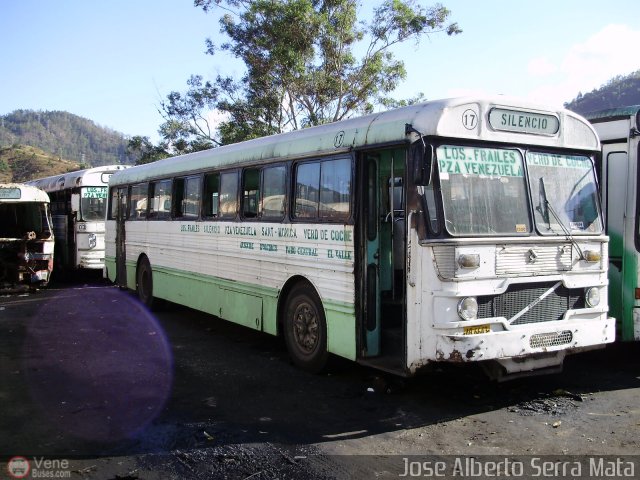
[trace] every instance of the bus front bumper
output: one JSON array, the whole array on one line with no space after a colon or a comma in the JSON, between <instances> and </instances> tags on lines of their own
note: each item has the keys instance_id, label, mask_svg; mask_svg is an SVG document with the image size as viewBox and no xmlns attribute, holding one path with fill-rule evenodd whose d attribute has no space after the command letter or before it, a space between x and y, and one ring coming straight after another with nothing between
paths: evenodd
<instances>
[{"instance_id":1,"label":"bus front bumper","mask_svg":"<svg viewBox=\"0 0 640 480\"><path fill-rule=\"evenodd\" d=\"M581 320L576 318L568 321L546 322L525 325L512 330L496 331L466 335L460 334L441 334L437 336L435 348L435 362L479 362L492 360L500 364L508 374L561 367L566 354L601 347L615 340L615 318L607 318L603 320Z\"/></svg>"}]
</instances>

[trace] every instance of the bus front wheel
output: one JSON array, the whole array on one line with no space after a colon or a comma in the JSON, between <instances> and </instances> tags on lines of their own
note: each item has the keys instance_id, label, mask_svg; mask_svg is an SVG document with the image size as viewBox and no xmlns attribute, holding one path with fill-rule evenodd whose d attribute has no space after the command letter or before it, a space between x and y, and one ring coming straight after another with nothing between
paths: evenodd
<instances>
[{"instance_id":1,"label":"bus front wheel","mask_svg":"<svg viewBox=\"0 0 640 480\"><path fill-rule=\"evenodd\" d=\"M147 258L145 256L139 263L136 274L136 286L137 294L141 302L150 309L152 309L154 305L153 288L152 271L151 266Z\"/></svg>"},{"instance_id":2,"label":"bus front wheel","mask_svg":"<svg viewBox=\"0 0 640 480\"><path fill-rule=\"evenodd\" d=\"M315 373L320 373L325 367L328 359L327 342L327 332L325 316L320 299L313 289L305 285L295 286L288 296L284 313L284 336L288 351L294 364L303 369Z\"/></svg>"}]
</instances>

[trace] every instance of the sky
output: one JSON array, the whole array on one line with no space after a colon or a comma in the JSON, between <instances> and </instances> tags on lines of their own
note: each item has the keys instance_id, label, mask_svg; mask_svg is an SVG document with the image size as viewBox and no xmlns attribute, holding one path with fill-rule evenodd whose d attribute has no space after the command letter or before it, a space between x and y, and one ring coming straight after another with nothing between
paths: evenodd
<instances>
[{"instance_id":1,"label":"sky","mask_svg":"<svg viewBox=\"0 0 640 480\"><path fill-rule=\"evenodd\" d=\"M205 54L205 38L211 38L217 45L226 39L219 31L217 14L194 7L192 0L6 0L0 6L0 116L18 109L67 111L129 136L148 136L154 142L159 141L158 128L163 121L158 111L161 101L172 91L186 92L186 81L194 73L211 80L218 74L242 76L243 64L227 55L213 56ZM464 33L453 37L435 33L418 43L411 42L395 47L394 54L405 62L407 78L394 93L394 98L410 98L421 92L429 99L475 94L504 94L558 106L600 86L616 75L625 75L640 69L640 11L635 0L611 0L607 2L587 0L438 0L451 10L451 20L458 22ZM361 8L364 13L378 2L363 0Z\"/></svg>"}]
</instances>

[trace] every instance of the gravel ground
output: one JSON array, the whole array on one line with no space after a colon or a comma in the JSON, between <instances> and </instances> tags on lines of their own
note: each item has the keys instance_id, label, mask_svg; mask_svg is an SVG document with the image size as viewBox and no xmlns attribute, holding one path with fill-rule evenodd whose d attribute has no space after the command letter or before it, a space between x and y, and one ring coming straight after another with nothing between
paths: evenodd
<instances>
[{"instance_id":1,"label":"gravel ground","mask_svg":"<svg viewBox=\"0 0 640 480\"><path fill-rule=\"evenodd\" d=\"M130 294L91 278L86 283L59 285L35 294L0 296L0 460L0 479L8 471L6 461L19 454L29 461L33 471L39 459L57 460L52 472L68 472L71 478L104 479L154 479L211 478L250 479L398 478L410 465L419 476L426 476L425 461L451 464L456 456L487 458L556 456L567 460L579 455L633 458L639 475L636 455L640 454L640 344L626 344L568 357L563 374L517 380L498 384L488 381L475 366L445 367L429 375L406 380L386 376L353 363L337 361L329 374L311 375L292 367L280 340L175 305L153 315L145 311Z\"/></svg>"}]
</instances>

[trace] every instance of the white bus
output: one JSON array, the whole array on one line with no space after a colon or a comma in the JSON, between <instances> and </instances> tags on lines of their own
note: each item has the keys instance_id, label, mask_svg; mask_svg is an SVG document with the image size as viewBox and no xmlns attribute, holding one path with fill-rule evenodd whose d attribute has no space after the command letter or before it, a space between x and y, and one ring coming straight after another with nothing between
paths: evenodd
<instances>
[{"instance_id":1,"label":"white bus","mask_svg":"<svg viewBox=\"0 0 640 480\"><path fill-rule=\"evenodd\" d=\"M401 375L411 375L440 362L479 362L496 378L560 369L567 353L599 347L614 340L615 320L607 317L607 239L603 231L593 160L601 145L589 122L566 110L538 106L500 97L451 99L431 102L172 158L118 172L111 177L105 254L108 278L136 291L144 304L153 305L154 297L182 304L261 331L282 335L295 364L312 371L321 370L330 353Z\"/></svg>"},{"instance_id":2,"label":"white bus","mask_svg":"<svg viewBox=\"0 0 640 480\"><path fill-rule=\"evenodd\" d=\"M618 320L618 338L625 340L640 340L640 291L638 287L640 246L640 197L638 193L638 167L640 160L640 105L623 108L605 110L587 115L599 135L602 145L602 157L600 172L602 203L605 215L607 231L610 238L609 251L609 295L611 312Z\"/></svg>"},{"instance_id":3,"label":"white bus","mask_svg":"<svg viewBox=\"0 0 640 480\"><path fill-rule=\"evenodd\" d=\"M50 196L56 246L56 270L104 269L104 236L108 183L110 176L115 172L129 167L121 165L110 165L80 170L30 181L26 184L35 186L47 192Z\"/></svg>"},{"instance_id":4,"label":"white bus","mask_svg":"<svg viewBox=\"0 0 640 480\"><path fill-rule=\"evenodd\" d=\"M11 183L9 184L0 184L0 291L10 291L34 289L48 285L53 268L54 250L54 241L48 195L43 191L35 187L19 184Z\"/></svg>"}]
</instances>

